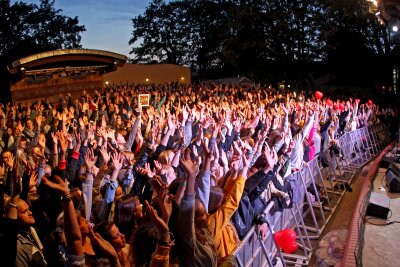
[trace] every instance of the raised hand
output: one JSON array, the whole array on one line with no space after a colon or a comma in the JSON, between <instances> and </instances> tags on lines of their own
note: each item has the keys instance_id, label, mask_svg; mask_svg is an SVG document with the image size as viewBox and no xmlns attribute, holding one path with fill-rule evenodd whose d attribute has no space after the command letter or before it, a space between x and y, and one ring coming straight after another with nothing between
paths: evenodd
<instances>
[{"instance_id":1,"label":"raised hand","mask_svg":"<svg viewBox=\"0 0 400 267\"><path fill-rule=\"evenodd\" d=\"M155 175L155 170L151 170L150 165L149 163L145 163L144 168L137 167L136 171L137 170L141 175L146 175L150 178L153 178Z\"/></svg>"},{"instance_id":2,"label":"raised hand","mask_svg":"<svg viewBox=\"0 0 400 267\"><path fill-rule=\"evenodd\" d=\"M230 134L232 130L233 126L230 120L230 116L226 115L225 118L224 122L223 120L225 126L227 127L227 133Z\"/></svg>"},{"instance_id":3,"label":"raised hand","mask_svg":"<svg viewBox=\"0 0 400 267\"><path fill-rule=\"evenodd\" d=\"M68 112L64 112L66 111L63 112L61 118L62 116L62 120L63 122L67 121L68 117Z\"/></svg>"},{"instance_id":4,"label":"raised hand","mask_svg":"<svg viewBox=\"0 0 400 267\"><path fill-rule=\"evenodd\" d=\"M15 160L14 155L11 153L7 153L8 155L4 160L5 165L11 170L12 168L13 170Z\"/></svg>"},{"instance_id":5,"label":"raised hand","mask_svg":"<svg viewBox=\"0 0 400 267\"><path fill-rule=\"evenodd\" d=\"M67 137L66 138L71 147L69 148L72 148L73 138L73 133L71 134L72 133L67 133Z\"/></svg>"},{"instance_id":6,"label":"raised hand","mask_svg":"<svg viewBox=\"0 0 400 267\"><path fill-rule=\"evenodd\" d=\"M42 183L47 186L60 193L64 196L66 196L69 194L69 190L68 186L62 178L56 175L55 177L54 175L55 182L50 181L46 176L43 176L42 179Z\"/></svg>"},{"instance_id":7,"label":"raised hand","mask_svg":"<svg viewBox=\"0 0 400 267\"><path fill-rule=\"evenodd\" d=\"M238 141L233 141L232 146L233 144L233 149L234 155L238 156L236 157L241 157L242 153L242 151L239 146Z\"/></svg>"},{"instance_id":8,"label":"raised hand","mask_svg":"<svg viewBox=\"0 0 400 267\"><path fill-rule=\"evenodd\" d=\"M197 175L199 171L199 166L193 162L190 158L190 149L186 149L184 155L180 157L180 162L185 171L189 176L191 178L195 178Z\"/></svg>"},{"instance_id":9,"label":"raised hand","mask_svg":"<svg viewBox=\"0 0 400 267\"><path fill-rule=\"evenodd\" d=\"M83 102L82 108L82 112L84 112L89 109L89 105L86 101L84 104Z\"/></svg>"},{"instance_id":10,"label":"raised hand","mask_svg":"<svg viewBox=\"0 0 400 267\"><path fill-rule=\"evenodd\" d=\"M197 146L194 145L192 148L192 151L195 158L197 158L199 155L197 150Z\"/></svg>"},{"instance_id":11,"label":"raised hand","mask_svg":"<svg viewBox=\"0 0 400 267\"><path fill-rule=\"evenodd\" d=\"M95 165L96 159L94 155L93 149L91 148L89 149L88 149L86 154L85 157L85 162L87 170L87 171L91 171L94 165Z\"/></svg>"},{"instance_id":12,"label":"raised hand","mask_svg":"<svg viewBox=\"0 0 400 267\"><path fill-rule=\"evenodd\" d=\"M183 123L184 122L186 122L189 116L189 113L187 109L189 107L185 106L182 110Z\"/></svg>"},{"instance_id":13,"label":"raised hand","mask_svg":"<svg viewBox=\"0 0 400 267\"><path fill-rule=\"evenodd\" d=\"M236 132L240 132L241 128L242 128L242 124L240 120L241 119L238 119L234 121L233 124L234 127Z\"/></svg>"},{"instance_id":14,"label":"raised hand","mask_svg":"<svg viewBox=\"0 0 400 267\"><path fill-rule=\"evenodd\" d=\"M277 155L275 151L270 149L270 148L266 141L265 144L265 149L264 154L266 161L266 168L270 168L272 169L277 161Z\"/></svg>"},{"instance_id":15,"label":"raised hand","mask_svg":"<svg viewBox=\"0 0 400 267\"><path fill-rule=\"evenodd\" d=\"M61 114L59 113L61 112L57 112L57 118L59 121L63 121L61 120L63 119Z\"/></svg>"},{"instance_id":16,"label":"raised hand","mask_svg":"<svg viewBox=\"0 0 400 267\"><path fill-rule=\"evenodd\" d=\"M68 141L64 136L64 134L60 131L58 131L57 134L57 138L60 145L60 147L61 151L65 154L67 150L68 142Z\"/></svg>"},{"instance_id":17,"label":"raised hand","mask_svg":"<svg viewBox=\"0 0 400 267\"><path fill-rule=\"evenodd\" d=\"M220 129L220 125L215 122L212 123L213 128L211 129L213 129L212 132L212 137L216 138L221 128Z\"/></svg>"},{"instance_id":18,"label":"raised hand","mask_svg":"<svg viewBox=\"0 0 400 267\"><path fill-rule=\"evenodd\" d=\"M169 240L169 229L167 224L164 220L159 217L156 210L149 204L147 200L145 200L145 206L149 214L149 215L151 222L158 232L158 239L162 240L160 241L168 242Z\"/></svg>"},{"instance_id":19,"label":"raised hand","mask_svg":"<svg viewBox=\"0 0 400 267\"><path fill-rule=\"evenodd\" d=\"M264 242L266 239L269 231L268 226L266 223L263 223L263 224L259 226L258 231L259 231L259 235L262 239Z\"/></svg>"},{"instance_id":20,"label":"raised hand","mask_svg":"<svg viewBox=\"0 0 400 267\"><path fill-rule=\"evenodd\" d=\"M241 158L235 158L237 159L232 159L231 163L230 164L230 169L231 169L236 172L238 171L241 163Z\"/></svg>"},{"instance_id":21,"label":"raised hand","mask_svg":"<svg viewBox=\"0 0 400 267\"><path fill-rule=\"evenodd\" d=\"M111 157L109 152L107 152L107 146L101 146L100 151L102 157L104 161L104 165L107 165Z\"/></svg>"},{"instance_id":22,"label":"raised hand","mask_svg":"<svg viewBox=\"0 0 400 267\"><path fill-rule=\"evenodd\" d=\"M174 119L172 115L168 115L167 121L168 123L168 128L171 132L172 131L175 129L175 124Z\"/></svg>"},{"instance_id":23,"label":"raised hand","mask_svg":"<svg viewBox=\"0 0 400 267\"><path fill-rule=\"evenodd\" d=\"M251 158L246 156L245 151L244 149L243 151L242 160L243 164L243 168L244 168L248 169L250 165L251 159Z\"/></svg>"},{"instance_id":24,"label":"raised hand","mask_svg":"<svg viewBox=\"0 0 400 267\"><path fill-rule=\"evenodd\" d=\"M167 186L164 182L163 184L161 177L157 175L154 175L154 177L150 179L150 182L153 188L156 193L157 196L162 196L163 192L167 190Z\"/></svg>"},{"instance_id":25,"label":"raised hand","mask_svg":"<svg viewBox=\"0 0 400 267\"><path fill-rule=\"evenodd\" d=\"M40 115L39 115L35 117L36 122L39 128L40 128L41 124L43 120L43 117Z\"/></svg>"},{"instance_id":26,"label":"raised hand","mask_svg":"<svg viewBox=\"0 0 400 267\"><path fill-rule=\"evenodd\" d=\"M74 137L76 141L76 145L74 151L79 151L81 146L81 135L76 131L74 131Z\"/></svg>"},{"instance_id":27,"label":"raised hand","mask_svg":"<svg viewBox=\"0 0 400 267\"><path fill-rule=\"evenodd\" d=\"M107 133L105 128L103 127L99 128L97 131L97 135L105 139L107 139Z\"/></svg>"},{"instance_id":28,"label":"raised hand","mask_svg":"<svg viewBox=\"0 0 400 267\"><path fill-rule=\"evenodd\" d=\"M161 163L160 163L156 160L154 160L155 169L157 174L160 174L162 170L162 166L163 167Z\"/></svg>"},{"instance_id":29,"label":"raised hand","mask_svg":"<svg viewBox=\"0 0 400 267\"><path fill-rule=\"evenodd\" d=\"M94 131L91 127L88 131L87 136L87 140L90 140L94 138Z\"/></svg>"},{"instance_id":30,"label":"raised hand","mask_svg":"<svg viewBox=\"0 0 400 267\"><path fill-rule=\"evenodd\" d=\"M83 129L84 129L85 125L83 120L84 119L80 118L78 120L80 128Z\"/></svg>"},{"instance_id":31,"label":"raised hand","mask_svg":"<svg viewBox=\"0 0 400 267\"><path fill-rule=\"evenodd\" d=\"M207 117L203 122L203 124L202 124L204 129L206 129L211 125L212 125L214 121L211 117Z\"/></svg>"},{"instance_id":32,"label":"raised hand","mask_svg":"<svg viewBox=\"0 0 400 267\"><path fill-rule=\"evenodd\" d=\"M215 155L214 155L213 151L215 148L216 147L211 147L213 148L209 149L207 139L203 139L201 142L202 150L203 150L204 160L210 162L214 160L215 159ZM200 164L198 161L197 164Z\"/></svg>"},{"instance_id":33,"label":"raised hand","mask_svg":"<svg viewBox=\"0 0 400 267\"><path fill-rule=\"evenodd\" d=\"M121 265L120 264L118 257L118 255L115 249L109 242L102 238L102 236L98 233L94 233L93 229L90 226L89 231L89 237L90 239L96 247L109 257L116 261L113 262L117 267Z\"/></svg>"},{"instance_id":34,"label":"raised hand","mask_svg":"<svg viewBox=\"0 0 400 267\"><path fill-rule=\"evenodd\" d=\"M221 149L220 154L220 158L224 166L224 167L228 167L228 159L226 153L223 149Z\"/></svg>"},{"instance_id":35,"label":"raised hand","mask_svg":"<svg viewBox=\"0 0 400 267\"><path fill-rule=\"evenodd\" d=\"M34 188L32 187L36 186L37 181L38 177L38 173L36 172L32 172L30 176L29 183L29 189Z\"/></svg>"},{"instance_id":36,"label":"raised hand","mask_svg":"<svg viewBox=\"0 0 400 267\"><path fill-rule=\"evenodd\" d=\"M123 165L123 157L122 153L117 154L119 153L114 152L111 156L111 160L115 170L121 170L121 169Z\"/></svg>"},{"instance_id":37,"label":"raised hand","mask_svg":"<svg viewBox=\"0 0 400 267\"><path fill-rule=\"evenodd\" d=\"M108 129L107 132L107 138L110 138L111 140L115 140L115 130L111 129Z\"/></svg>"},{"instance_id":38,"label":"raised hand","mask_svg":"<svg viewBox=\"0 0 400 267\"><path fill-rule=\"evenodd\" d=\"M281 108L285 114L286 115L288 115L290 111L290 108L283 103L281 104Z\"/></svg>"}]
</instances>

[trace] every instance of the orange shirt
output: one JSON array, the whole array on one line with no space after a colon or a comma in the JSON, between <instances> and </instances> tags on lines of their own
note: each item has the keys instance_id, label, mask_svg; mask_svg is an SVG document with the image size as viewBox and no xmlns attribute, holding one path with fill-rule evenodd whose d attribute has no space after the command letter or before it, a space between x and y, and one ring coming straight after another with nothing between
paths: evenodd
<instances>
[{"instance_id":1,"label":"orange shirt","mask_svg":"<svg viewBox=\"0 0 400 267\"><path fill-rule=\"evenodd\" d=\"M223 258L227 256L236 248L238 240L236 230L233 225L230 224L230 219L238 207L241 199L245 184L246 179L244 176L240 176L234 180L233 179L232 187L228 194L228 196L226 200L216 212L208 217L208 227L211 232L213 236L214 243L217 249L218 257Z\"/></svg>"}]
</instances>

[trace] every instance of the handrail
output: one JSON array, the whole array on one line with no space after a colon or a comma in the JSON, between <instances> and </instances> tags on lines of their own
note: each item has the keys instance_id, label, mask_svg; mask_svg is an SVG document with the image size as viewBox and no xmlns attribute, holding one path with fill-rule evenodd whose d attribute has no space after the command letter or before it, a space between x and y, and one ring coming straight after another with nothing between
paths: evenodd
<instances>
[{"instance_id":1,"label":"handrail","mask_svg":"<svg viewBox=\"0 0 400 267\"><path fill-rule=\"evenodd\" d=\"M341 167L340 172L350 172L352 176L358 168L376 156L380 150L384 148L388 141L389 135L383 124L376 124L356 129L356 131L346 132L337 139L342 152L342 159L337 159L338 167ZM254 224L236 249L232 253L236 258L240 266L258 266L271 265L271 260L270 255L276 255L276 250L280 255L280 249L273 245L272 241L267 239L263 244L259 245L258 234ZM299 233L301 227L299 220L304 226L302 208L303 204L311 203L305 190L300 196L295 196L296 200L292 209L281 212L277 212L271 217L270 221L278 222L278 225L286 227L295 227ZM318 164L319 156L317 156L309 162L308 165L288 176L286 179L298 183L306 188L306 182L311 183L307 179L311 178L311 182L315 189L315 182L318 178L322 179L320 168ZM265 253L264 258L261 260L260 250L260 246L265 247L271 253ZM270 200L264 213L268 214L274 205ZM312 248L307 248L306 243L302 240L304 251L312 251ZM301 238L306 239L309 245L308 233L304 235L300 233ZM302 265L308 264L308 260L304 260ZM321 151L320 154L325 153L330 153L327 151ZM311 165L315 173L312 172ZM246 253L250 251L254 254ZM293 263L289 259L288 263ZM321 177L315 177L315 174ZM303 200L306 196L306 202ZM269 238L273 238L271 234ZM285 258L289 255L285 254ZM245 260L245 265L242 264ZM327 219L324 223L326 225Z\"/></svg>"}]
</instances>

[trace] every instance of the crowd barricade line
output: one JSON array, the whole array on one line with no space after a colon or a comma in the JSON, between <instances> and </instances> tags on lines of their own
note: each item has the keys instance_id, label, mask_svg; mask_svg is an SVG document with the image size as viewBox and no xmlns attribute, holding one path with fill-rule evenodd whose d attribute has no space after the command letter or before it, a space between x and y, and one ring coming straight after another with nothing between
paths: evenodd
<instances>
[{"instance_id":1,"label":"crowd barricade line","mask_svg":"<svg viewBox=\"0 0 400 267\"><path fill-rule=\"evenodd\" d=\"M321 192L322 196L326 198L326 192L327 191L323 192L316 187L317 177L313 177L310 170L309 165L318 159L314 158L314 159L310 161L306 167L299 171L301 183L304 193L305 198L304 205L300 206L303 210L303 218L305 218L306 224L306 230L314 235L309 235L310 239L318 239L324 228L326 223L326 217L324 211L323 205L318 192ZM314 200L311 199L311 192L315 193L313 195ZM309 191L306 189L309 189L310 193L306 193ZM319 217L322 220L318 220Z\"/></svg>"},{"instance_id":2,"label":"crowd barricade line","mask_svg":"<svg viewBox=\"0 0 400 267\"><path fill-rule=\"evenodd\" d=\"M323 178L323 182L327 191L332 197L329 198L330 202L334 202L338 203L345 192L344 183L347 182L348 178L350 174L345 173L340 167L339 163L336 157L332 157L329 149L324 151L320 152L319 159L319 166L322 178ZM322 161L327 165L324 168Z\"/></svg>"},{"instance_id":3,"label":"crowd barricade line","mask_svg":"<svg viewBox=\"0 0 400 267\"><path fill-rule=\"evenodd\" d=\"M314 159L309 162L306 168L308 169L311 175L316 181L316 185L318 185L321 189L322 187L322 194L326 201L326 205L322 207L325 210L330 211L332 210L331 203L326 186L325 185L320 169L319 164L319 158L317 155Z\"/></svg>"},{"instance_id":4,"label":"crowd barricade line","mask_svg":"<svg viewBox=\"0 0 400 267\"><path fill-rule=\"evenodd\" d=\"M351 139L351 135L348 133L344 133L338 140L339 146L341 149L342 154L341 157L341 161L340 163L341 167L352 171L356 167L352 163L352 158L353 144Z\"/></svg>"},{"instance_id":5,"label":"crowd barricade line","mask_svg":"<svg viewBox=\"0 0 400 267\"><path fill-rule=\"evenodd\" d=\"M357 169L361 167L364 163L363 157L363 153L361 149L360 142L361 142L360 129L357 129L357 130L350 132L349 133L351 137L352 147L353 148L351 156L352 158L352 163L355 167L355 169Z\"/></svg>"},{"instance_id":6,"label":"crowd barricade line","mask_svg":"<svg viewBox=\"0 0 400 267\"><path fill-rule=\"evenodd\" d=\"M360 128L351 132L345 132L338 140L342 155L337 155L328 150L322 151L300 170L289 175L285 180L289 181L293 189L293 203L292 208L270 214L275 205L272 200L264 212L270 230L264 243L258 235L258 227L254 225L232 254L236 257L239 266L251 267L256 266L273 266L274 258L279 258L282 262L282 266L307 266L312 256L312 248L310 240L319 238L326 225L329 221L344 195L346 191L344 184L350 182L358 170L377 155L389 142L389 136L388 128L382 124ZM283 252L276 244L273 238L273 232L289 228L294 228L297 234L298 251L291 254ZM307 189L315 193L315 202L312 201ZM323 166L321 157L326 157L327 166ZM326 198L324 206L317 191L321 192L321 197Z\"/></svg>"},{"instance_id":7,"label":"crowd barricade line","mask_svg":"<svg viewBox=\"0 0 400 267\"><path fill-rule=\"evenodd\" d=\"M346 177L346 178L351 180L355 173L355 171L358 167L357 166L353 161L354 145L351 134L349 133L345 133L338 139L339 147L341 150L341 154L339 158L333 153L331 153L331 156L338 166L338 167L342 173L342 178Z\"/></svg>"},{"instance_id":8,"label":"crowd barricade line","mask_svg":"<svg viewBox=\"0 0 400 267\"><path fill-rule=\"evenodd\" d=\"M321 174L322 177L324 182L323 182L328 193L330 193L335 197L336 195L340 195L340 192L337 192L337 188L338 180L336 180L335 175L335 170L332 165L332 161L330 157L328 149L319 153L319 166ZM325 161L326 167L322 164L321 160ZM330 198L330 201L334 199Z\"/></svg>"},{"instance_id":9,"label":"crowd barricade line","mask_svg":"<svg viewBox=\"0 0 400 267\"><path fill-rule=\"evenodd\" d=\"M378 130L376 126L377 125L373 125L372 127L371 125L371 135L374 139L375 141L375 145L377 149L378 153L381 150L380 141L378 137Z\"/></svg>"},{"instance_id":10,"label":"crowd barricade line","mask_svg":"<svg viewBox=\"0 0 400 267\"><path fill-rule=\"evenodd\" d=\"M363 166L369 159L368 154L365 149L363 144L364 140L363 131L364 128L360 128L355 131L356 133L356 137L355 141L357 145L356 148L356 153L358 157L358 159L359 167Z\"/></svg>"},{"instance_id":11,"label":"crowd barricade line","mask_svg":"<svg viewBox=\"0 0 400 267\"><path fill-rule=\"evenodd\" d=\"M369 131L369 127L365 127L361 129L363 138L362 142L362 146L365 151L367 155L367 158L373 158L375 153L373 148L371 139Z\"/></svg>"},{"instance_id":12,"label":"crowd barricade line","mask_svg":"<svg viewBox=\"0 0 400 267\"><path fill-rule=\"evenodd\" d=\"M371 158L376 157L378 153L378 148L377 150L376 144L373 138L372 132L372 128L371 127L367 127L365 128L366 138L366 144L368 148L369 146L369 152L371 156Z\"/></svg>"},{"instance_id":13,"label":"crowd barricade line","mask_svg":"<svg viewBox=\"0 0 400 267\"><path fill-rule=\"evenodd\" d=\"M379 135L379 130L377 126L375 125L371 126L372 128L372 135L374 138L376 146L379 152L380 151L382 150L382 140L380 140Z\"/></svg>"},{"instance_id":14,"label":"crowd barricade line","mask_svg":"<svg viewBox=\"0 0 400 267\"><path fill-rule=\"evenodd\" d=\"M285 265L282 254L280 250L276 245L273 237L274 229L275 225L271 221L271 220L276 222L276 219L281 219L274 215L273 218L265 218L269 220L268 227L269 225L269 230L265 241L262 241L261 237L258 234L256 225L255 227L254 225L243 239L241 243L232 253L235 257L239 266L242 267L271 266L273 266L273 262L276 254L280 257L284 267ZM274 202L271 201L268 205L264 212L265 214L269 214L271 210L274 206Z\"/></svg>"}]
</instances>

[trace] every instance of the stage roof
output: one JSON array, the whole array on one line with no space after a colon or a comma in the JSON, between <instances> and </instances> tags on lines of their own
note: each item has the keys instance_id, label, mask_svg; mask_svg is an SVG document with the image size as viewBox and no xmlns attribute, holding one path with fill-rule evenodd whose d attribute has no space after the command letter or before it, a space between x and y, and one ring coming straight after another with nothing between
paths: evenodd
<instances>
[{"instance_id":1,"label":"stage roof","mask_svg":"<svg viewBox=\"0 0 400 267\"><path fill-rule=\"evenodd\" d=\"M11 74L23 73L28 71L33 72L37 71L50 70L55 71L58 69L69 68L94 67L100 67L104 68L106 72L112 71L119 67L123 66L127 62L127 57L123 55L107 51L90 49L65 49L61 50L56 50L44 52L28 56L17 60L8 65L8 69Z\"/></svg>"}]
</instances>

